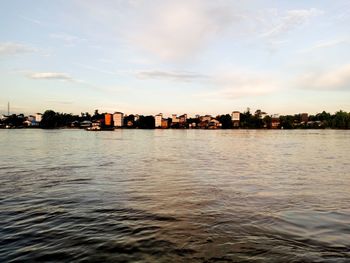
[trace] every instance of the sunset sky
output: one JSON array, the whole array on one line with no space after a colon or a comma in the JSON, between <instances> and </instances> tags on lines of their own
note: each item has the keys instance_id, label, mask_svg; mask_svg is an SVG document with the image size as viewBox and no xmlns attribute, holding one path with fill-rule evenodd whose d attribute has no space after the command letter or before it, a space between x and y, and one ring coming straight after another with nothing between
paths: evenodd
<instances>
[{"instance_id":1,"label":"sunset sky","mask_svg":"<svg viewBox=\"0 0 350 263\"><path fill-rule=\"evenodd\" d=\"M156 114L161 112L167 115L172 113L207 114L229 113L234 110L261 109L269 113L292 114L302 112L315 113L324 110L334 112L340 109L350 112L350 1L300 1L194 1L141 1L77 1L33 1L1 0L0 8L0 113L6 113L8 100L14 113L27 113L42 112L47 109L70 113L91 112L98 108L102 112L121 111L125 113Z\"/></svg>"}]
</instances>

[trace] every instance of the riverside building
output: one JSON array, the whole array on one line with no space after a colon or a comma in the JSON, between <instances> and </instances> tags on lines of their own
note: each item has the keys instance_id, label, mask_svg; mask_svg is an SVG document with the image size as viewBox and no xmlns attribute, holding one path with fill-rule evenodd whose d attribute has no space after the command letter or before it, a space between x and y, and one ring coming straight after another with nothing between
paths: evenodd
<instances>
[{"instance_id":1,"label":"riverside building","mask_svg":"<svg viewBox=\"0 0 350 263\"><path fill-rule=\"evenodd\" d=\"M117 127L123 127L124 119L124 114L121 112L116 112L113 114L113 118L114 126Z\"/></svg>"}]
</instances>

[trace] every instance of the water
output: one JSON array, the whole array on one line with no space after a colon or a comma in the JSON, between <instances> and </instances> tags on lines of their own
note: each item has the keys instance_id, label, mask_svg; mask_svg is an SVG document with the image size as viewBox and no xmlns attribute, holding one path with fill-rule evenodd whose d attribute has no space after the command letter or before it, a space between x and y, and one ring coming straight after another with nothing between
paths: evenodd
<instances>
[{"instance_id":1,"label":"water","mask_svg":"<svg viewBox=\"0 0 350 263\"><path fill-rule=\"evenodd\" d=\"M0 262L48 261L55 262L232 262L350 262L350 131L318 130L271 131L237 130L118 130L111 132L88 132L81 130L0 130Z\"/></svg>"}]
</instances>

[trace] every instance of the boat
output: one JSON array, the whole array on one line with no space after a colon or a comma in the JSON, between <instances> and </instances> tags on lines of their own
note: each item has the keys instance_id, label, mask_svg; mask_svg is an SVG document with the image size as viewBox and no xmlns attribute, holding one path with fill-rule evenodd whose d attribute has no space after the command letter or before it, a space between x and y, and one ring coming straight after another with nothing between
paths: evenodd
<instances>
[{"instance_id":1,"label":"boat","mask_svg":"<svg viewBox=\"0 0 350 263\"><path fill-rule=\"evenodd\" d=\"M92 122L92 126L90 127L88 127L84 130L91 131L100 131L101 129L101 127L100 122Z\"/></svg>"},{"instance_id":2,"label":"boat","mask_svg":"<svg viewBox=\"0 0 350 263\"><path fill-rule=\"evenodd\" d=\"M93 122L91 127L88 127L84 130L91 131L112 131L116 129L112 126L102 126L101 127L100 122Z\"/></svg>"}]
</instances>

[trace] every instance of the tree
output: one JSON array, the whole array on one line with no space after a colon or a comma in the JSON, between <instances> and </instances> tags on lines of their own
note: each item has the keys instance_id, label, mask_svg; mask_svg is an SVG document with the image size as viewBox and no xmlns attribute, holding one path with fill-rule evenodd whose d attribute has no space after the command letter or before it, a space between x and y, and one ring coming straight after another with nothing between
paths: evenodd
<instances>
[{"instance_id":1,"label":"tree","mask_svg":"<svg viewBox=\"0 0 350 263\"><path fill-rule=\"evenodd\" d=\"M263 126L266 128L270 129L272 126L272 120L271 116L268 116L268 115L264 117L263 122Z\"/></svg>"},{"instance_id":2,"label":"tree","mask_svg":"<svg viewBox=\"0 0 350 263\"><path fill-rule=\"evenodd\" d=\"M222 128L225 129L231 129L233 126L232 119L230 115L228 114L224 114L226 115L221 115L217 117L217 120L222 124Z\"/></svg>"},{"instance_id":3,"label":"tree","mask_svg":"<svg viewBox=\"0 0 350 263\"><path fill-rule=\"evenodd\" d=\"M332 124L332 126L333 128L342 129L350 128L350 119L349 114L341 110L337 112L336 112L333 119Z\"/></svg>"},{"instance_id":4,"label":"tree","mask_svg":"<svg viewBox=\"0 0 350 263\"><path fill-rule=\"evenodd\" d=\"M51 110L46 110L42 116L42 119L40 123L40 127L47 129L54 128L58 127L58 117L55 111Z\"/></svg>"},{"instance_id":5,"label":"tree","mask_svg":"<svg viewBox=\"0 0 350 263\"><path fill-rule=\"evenodd\" d=\"M154 117L150 115L151 116L140 116L138 123L138 127L142 129L154 129L155 127L155 119Z\"/></svg>"},{"instance_id":6,"label":"tree","mask_svg":"<svg viewBox=\"0 0 350 263\"><path fill-rule=\"evenodd\" d=\"M294 128L294 116L290 115L285 115L287 116L280 116L280 126L284 128L282 129L290 129Z\"/></svg>"}]
</instances>

